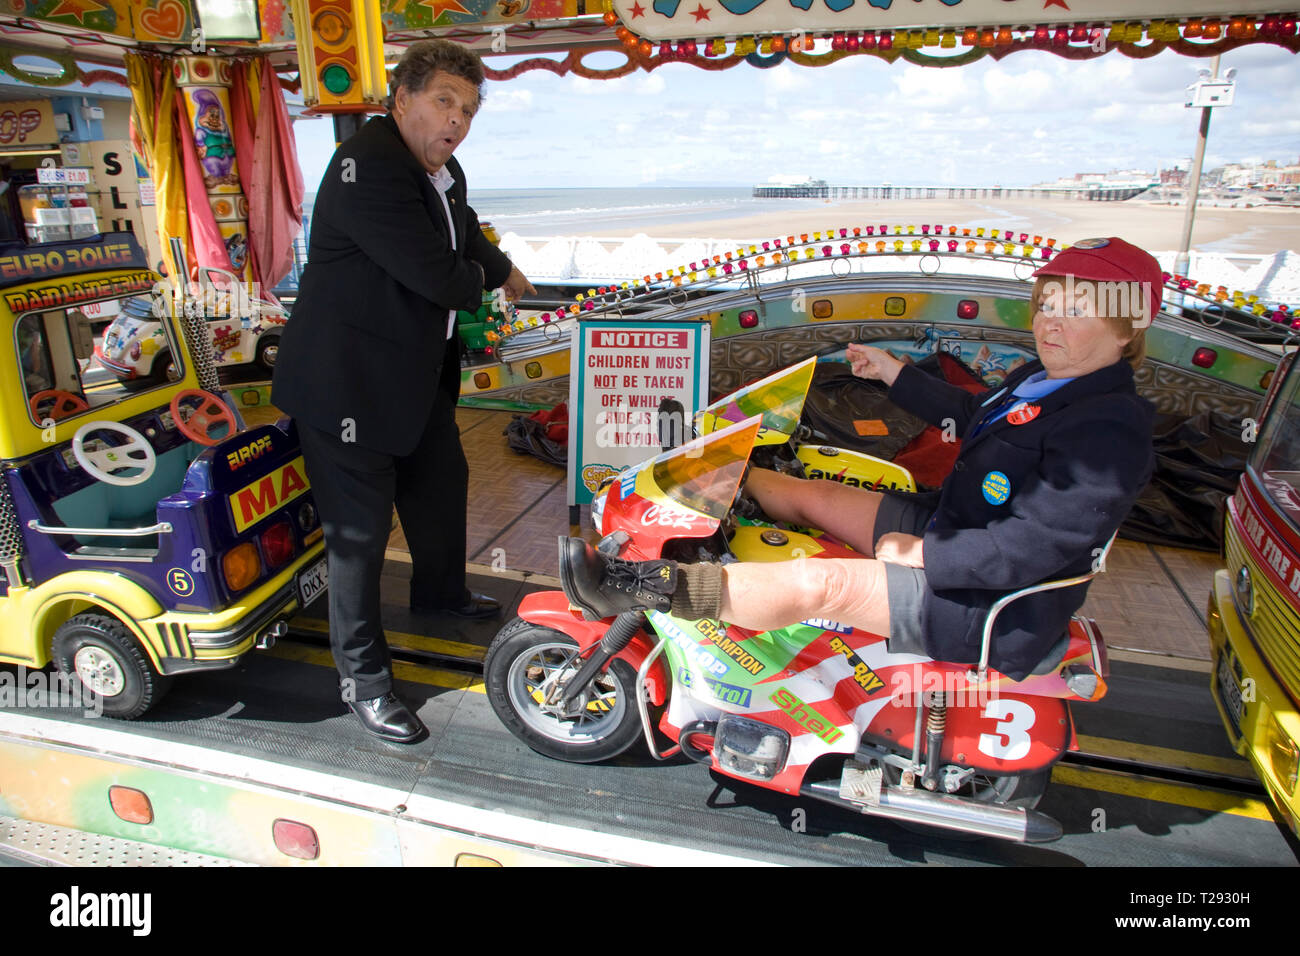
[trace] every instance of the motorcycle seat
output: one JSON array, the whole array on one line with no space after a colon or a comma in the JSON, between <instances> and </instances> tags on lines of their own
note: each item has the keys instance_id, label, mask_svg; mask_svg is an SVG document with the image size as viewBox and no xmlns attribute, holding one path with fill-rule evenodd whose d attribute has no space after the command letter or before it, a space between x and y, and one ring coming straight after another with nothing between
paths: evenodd
<instances>
[{"instance_id":1,"label":"motorcycle seat","mask_svg":"<svg viewBox=\"0 0 1300 956\"><path fill-rule=\"evenodd\" d=\"M1031 671L1031 675L1042 675L1054 672L1060 665L1064 659L1068 648L1071 642L1071 635L1068 629L1056 643L1051 646L1044 657Z\"/></svg>"}]
</instances>

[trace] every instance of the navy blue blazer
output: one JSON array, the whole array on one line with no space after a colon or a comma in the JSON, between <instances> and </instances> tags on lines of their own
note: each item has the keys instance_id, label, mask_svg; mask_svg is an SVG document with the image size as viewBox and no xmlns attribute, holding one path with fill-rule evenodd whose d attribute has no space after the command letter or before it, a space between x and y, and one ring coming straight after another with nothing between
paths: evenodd
<instances>
[{"instance_id":1,"label":"navy blue blazer","mask_svg":"<svg viewBox=\"0 0 1300 956\"><path fill-rule=\"evenodd\" d=\"M1132 368L1125 360L1076 379L1033 403L1040 411L1028 420L1003 418L972 435L984 412L998 405L1022 379L1043 368L1037 360L1011 373L1002 387L975 395L905 365L888 394L897 405L940 427L950 418L964 441L953 469L939 492L933 526L924 534L923 551L927 589L923 609L923 629L928 652L936 659L970 663L979 660L982 627L988 608L1003 594L1041 582L1088 573L1097 552L1115 532L1150 479L1154 465L1152 438L1154 407L1136 393ZM1028 675L1066 631L1070 617L1084 602L1087 584L1028 596L1012 604L997 617L991 654L991 665L1016 680Z\"/></svg>"},{"instance_id":2,"label":"navy blue blazer","mask_svg":"<svg viewBox=\"0 0 1300 956\"><path fill-rule=\"evenodd\" d=\"M467 200L465 175L454 157L445 166L456 181L447 194L457 237L454 250L442 202L422 165L406 146L391 115L376 116L337 149L323 177L314 204L308 263L301 278L299 294L282 338L274 376L272 402L287 413L322 430L340 435L345 418L353 423L352 436L360 446L394 456L409 454L422 434L439 387L455 396L459 391L458 341L446 338L449 309L477 310L484 288L498 288L511 271L510 260L485 237ZM444 370L458 374L455 382L439 382Z\"/></svg>"}]
</instances>

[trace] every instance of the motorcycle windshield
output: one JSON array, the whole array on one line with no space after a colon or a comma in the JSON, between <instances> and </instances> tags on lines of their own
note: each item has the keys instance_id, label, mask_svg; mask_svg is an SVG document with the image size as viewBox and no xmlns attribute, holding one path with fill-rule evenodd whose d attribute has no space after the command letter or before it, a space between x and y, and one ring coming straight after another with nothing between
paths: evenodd
<instances>
[{"instance_id":1,"label":"motorcycle windshield","mask_svg":"<svg viewBox=\"0 0 1300 956\"><path fill-rule=\"evenodd\" d=\"M724 518L736 495L751 451L762 423L758 415L697 439L650 460L644 467L649 469L656 487L667 498L680 505L716 520Z\"/></svg>"},{"instance_id":2,"label":"motorcycle windshield","mask_svg":"<svg viewBox=\"0 0 1300 956\"><path fill-rule=\"evenodd\" d=\"M803 407L816 365L816 358L812 357L740 389L702 409L694 418L698 434L706 434L756 415L762 417L762 426L755 441L756 445L783 444L794 432L799 423Z\"/></svg>"}]
</instances>

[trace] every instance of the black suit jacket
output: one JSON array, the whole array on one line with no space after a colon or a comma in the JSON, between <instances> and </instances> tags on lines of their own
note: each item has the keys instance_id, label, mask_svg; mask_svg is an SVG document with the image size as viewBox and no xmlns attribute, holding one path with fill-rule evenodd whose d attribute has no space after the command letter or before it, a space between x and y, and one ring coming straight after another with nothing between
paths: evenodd
<instances>
[{"instance_id":1,"label":"black suit jacket","mask_svg":"<svg viewBox=\"0 0 1300 956\"><path fill-rule=\"evenodd\" d=\"M299 294L281 340L273 384L272 403L299 420L339 436L351 421L354 440L363 447L398 456L412 451L429 416L444 368L457 370L456 381L440 383L453 397L459 394L458 338L447 339L448 309L478 309L483 289L499 287L511 270L510 260L485 238L467 201L465 176L454 158L445 165L456 182L447 195L457 234L453 250L442 203L424 168L407 148L391 115L376 116L337 149L320 184L313 212L308 262L301 278Z\"/></svg>"},{"instance_id":2,"label":"black suit jacket","mask_svg":"<svg viewBox=\"0 0 1300 956\"><path fill-rule=\"evenodd\" d=\"M954 468L939 492L934 527L925 532L923 550L927 590L922 614L927 649L936 660L977 661L986 610L1003 594L1040 582L1088 573L1098 550L1118 527L1151 477L1154 464L1152 441L1153 407L1136 393L1131 366L1123 361L1076 379L1033 403L1041 408L1036 418L1019 425L1005 418L970 436L987 406L999 403L998 389L975 396L905 365L888 394L893 402L936 425L951 417L964 440ZM990 660L999 671L1018 679L1029 673L1067 629L1070 616L1083 604L1087 585L1035 594L1013 603L998 616ZM1001 472L1009 485L1009 496L1000 504L985 496L985 482L991 472ZM1011 373L1005 383L1006 393L1043 366L1037 360Z\"/></svg>"}]
</instances>

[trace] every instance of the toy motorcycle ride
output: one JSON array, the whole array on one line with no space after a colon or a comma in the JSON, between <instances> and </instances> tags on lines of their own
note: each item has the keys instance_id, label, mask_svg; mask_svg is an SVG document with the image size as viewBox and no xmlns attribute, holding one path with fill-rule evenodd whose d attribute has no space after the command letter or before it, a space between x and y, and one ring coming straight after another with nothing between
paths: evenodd
<instances>
[{"instance_id":1,"label":"toy motorcycle ride","mask_svg":"<svg viewBox=\"0 0 1300 956\"><path fill-rule=\"evenodd\" d=\"M602 621L587 621L560 590L526 595L515 620L501 629L486 654L485 679L491 705L512 733L537 752L565 761L588 763L614 758L643 737L653 757L663 760L679 752L721 774L776 791L823 800L864 814L1024 842L1047 842L1062 835L1057 821L1033 809L1046 788L1054 762L1077 747L1068 701L1098 700L1106 693L1107 653L1095 623L1078 618L1033 673L1017 683L987 666L993 621L1005 605L1029 592L1084 583L1090 575L1025 588L996 602L985 625L982 661L976 668L888 650L885 636L817 618L761 634L716 620L685 621L657 611L630 611ZM623 472L596 497L591 510L603 553L630 559L745 561L848 557L855 553L826 536L780 528L741 514L757 506L743 497L742 484L751 456L798 472L789 437L795 432L815 363L810 359L724 398L695 416L700 437ZM656 730L676 743L660 751Z\"/></svg>"}]
</instances>

